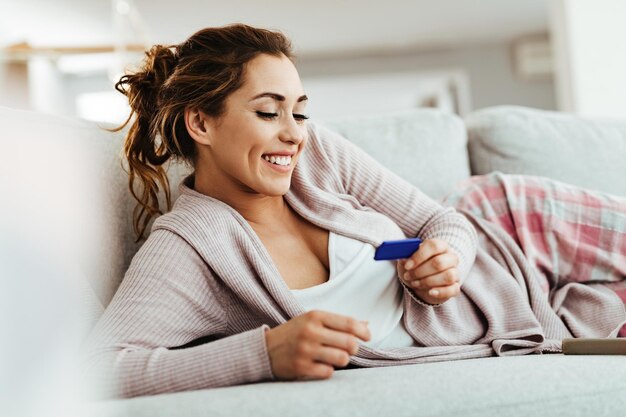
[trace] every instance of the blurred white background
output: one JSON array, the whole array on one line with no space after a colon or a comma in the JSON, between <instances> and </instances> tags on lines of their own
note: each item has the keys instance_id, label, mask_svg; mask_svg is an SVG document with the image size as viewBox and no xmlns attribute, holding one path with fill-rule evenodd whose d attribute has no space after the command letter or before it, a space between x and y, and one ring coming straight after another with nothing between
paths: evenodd
<instances>
[{"instance_id":1,"label":"blurred white background","mask_svg":"<svg viewBox=\"0 0 626 417\"><path fill-rule=\"evenodd\" d=\"M138 64L142 57L141 50L155 43L170 44L181 42L198 29L238 22L281 30L292 39L298 58L298 65L310 102L311 116L320 118L385 111L406 107L433 106L463 114L474 109L497 104L516 104L548 109L557 109L549 43L549 0L486 0L478 1L446 0L396 0L384 2L367 2L355 0L323 0L315 2L274 0L265 1L237 0L227 2L146 0L34 0L4 1L0 22L0 46L5 48L0 55L0 105L23 108L96 120L122 121L127 111L122 95L113 90L113 82L128 65ZM337 85L351 86L351 94L343 94Z\"/></svg>"},{"instance_id":2,"label":"blurred white background","mask_svg":"<svg viewBox=\"0 0 626 417\"><path fill-rule=\"evenodd\" d=\"M284 1L232 0L225 2L189 0L0 0L0 106L31 110L68 117L117 123L125 120L129 112L123 96L113 89L114 82L126 69L138 64L149 45L179 43L201 28L239 22L280 30L292 39L298 59L297 64L310 102L308 111L314 120L361 114L372 114L413 107L435 107L462 115L483 107L506 104L572 112L585 116L626 118L626 57L622 40L626 39L625 0L391 0L380 2L352 0ZM46 131L37 132L36 144L15 143L0 133L6 160L0 166L3 213L18 213L23 217L0 216L0 299L3 342L0 365L0 416L39 415L72 415L62 401L74 398L75 380L68 378L72 352L64 347L80 335L81 320L71 313L82 291L67 270L50 270L48 262L37 263L39 253L54 257L65 249L32 246L40 233L56 234L78 254L83 239L98 233L97 225L76 226L77 220L71 210L72 204L84 204L84 194L74 192L91 188L77 177L70 195L44 199L59 202L58 206L40 206L57 176L66 178L59 166L76 173L90 168L72 157L76 143L63 150L46 143ZM28 172L29 163L49 167L50 177L18 182L25 187L15 187L14 178ZM38 329L40 315L52 310L65 321L45 323L46 329ZM33 219L27 228L31 234L9 233L21 218ZM35 289L32 278L42 274L49 276L49 286ZM42 160L33 159L27 148L36 145ZM73 263L58 256L53 261L65 268ZM75 229L81 231L70 239L62 234ZM25 242L10 241L9 236L21 236ZM48 355L38 354L44 346Z\"/></svg>"},{"instance_id":3,"label":"blurred white background","mask_svg":"<svg viewBox=\"0 0 626 417\"><path fill-rule=\"evenodd\" d=\"M408 107L429 106L464 114L472 110L499 104L516 104L551 110L570 111L593 116L623 117L626 61L620 41L626 34L619 19L626 14L626 3L620 0L480 0L392 0L384 2L367 2L355 0L320 0L316 2L273 0L235 0L227 2L146 0L3 0L0 22L0 105L34 110L101 121L121 122L128 111L121 95L113 91L113 81L142 59L142 50L155 43L168 44L180 43L199 28L239 22L281 30L292 39L298 56L298 66L310 99L311 116L321 118L385 111ZM342 94L335 86L351 86L351 94ZM404 84L399 92L399 77Z\"/></svg>"}]
</instances>

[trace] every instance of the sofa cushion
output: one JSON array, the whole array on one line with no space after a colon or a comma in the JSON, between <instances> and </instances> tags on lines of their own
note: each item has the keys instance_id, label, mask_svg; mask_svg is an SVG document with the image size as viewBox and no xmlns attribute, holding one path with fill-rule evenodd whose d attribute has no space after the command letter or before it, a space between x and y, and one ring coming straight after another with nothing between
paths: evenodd
<instances>
[{"instance_id":1,"label":"sofa cushion","mask_svg":"<svg viewBox=\"0 0 626 417\"><path fill-rule=\"evenodd\" d=\"M545 176L582 187L594 189L626 197L626 164L623 160L626 156L626 121L595 120L582 118L569 114L512 106L499 106L480 110L469 115L465 119L468 132L468 144L472 173L478 175L496 171L507 173Z\"/></svg>"},{"instance_id":2,"label":"sofa cushion","mask_svg":"<svg viewBox=\"0 0 626 417\"><path fill-rule=\"evenodd\" d=\"M385 114L374 117L352 117L318 122L341 134L364 150L389 169L418 187L432 198L439 198L448 193L457 182L469 177L469 166L467 148L467 139L463 122L458 116L433 109L416 109L389 114Z\"/></svg>"},{"instance_id":3,"label":"sofa cushion","mask_svg":"<svg viewBox=\"0 0 626 417\"><path fill-rule=\"evenodd\" d=\"M623 376L626 371L626 361L619 356L568 356L552 354L489 358L364 369L339 370L329 380L288 382L272 382L93 403L86 407L83 414L91 416L114 416L153 417L178 415L191 416L314 416L398 416L562 416L623 415L626 408L626 380Z\"/></svg>"}]
</instances>

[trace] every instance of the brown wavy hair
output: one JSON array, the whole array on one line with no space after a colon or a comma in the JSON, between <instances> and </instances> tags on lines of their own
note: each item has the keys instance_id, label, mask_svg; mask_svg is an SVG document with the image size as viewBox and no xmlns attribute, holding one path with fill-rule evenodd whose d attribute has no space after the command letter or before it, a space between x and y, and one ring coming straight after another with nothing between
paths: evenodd
<instances>
[{"instance_id":1,"label":"brown wavy hair","mask_svg":"<svg viewBox=\"0 0 626 417\"><path fill-rule=\"evenodd\" d=\"M257 28L242 24L233 24L224 27L208 28L198 31L183 43L169 46L154 45L146 54L142 67L137 72L124 74L115 85L116 90L127 96L132 111L124 124L110 131L118 131L131 124L125 139L123 150L128 166L130 192L137 201L133 214L133 224L138 242L142 240L151 220L162 213L158 197L160 186L164 192L168 211L171 210L171 196L169 183L163 164L172 158L195 166L196 144L186 130L184 118L185 108L198 109L213 117L220 117L224 111L225 99L243 84L245 64L260 54L283 55L293 60L290 40L280 32Z\"/></svg>"}]
</instances>

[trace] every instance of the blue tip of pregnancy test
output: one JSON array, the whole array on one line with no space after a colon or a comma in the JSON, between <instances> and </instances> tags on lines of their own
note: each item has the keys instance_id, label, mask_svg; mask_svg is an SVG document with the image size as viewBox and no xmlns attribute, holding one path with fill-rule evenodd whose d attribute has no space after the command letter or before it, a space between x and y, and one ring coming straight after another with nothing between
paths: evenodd
<instances>
[{"instance_id":1,"label":"blue tip of pregnancy test","mask_svg":"<svg viewBox=\"0 0 626 417\"><path fill-rule=\"evenodd\" d=\"M374 258L376 260L392 260L408 258L417 250L422 242L422 240L418 238L411 238L409 239L396 240L388 241L384 241L376 250Z\"/></svg>"}]
</instances>

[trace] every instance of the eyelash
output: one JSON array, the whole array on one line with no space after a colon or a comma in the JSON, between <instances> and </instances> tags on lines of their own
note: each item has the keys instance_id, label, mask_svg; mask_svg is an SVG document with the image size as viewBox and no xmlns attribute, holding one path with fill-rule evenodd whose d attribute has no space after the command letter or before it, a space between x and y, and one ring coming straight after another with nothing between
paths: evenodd
<instances>
[{"instance_id":1,"label":"eyelash","mask_svg":"<svg viewBox=\"0 0 626 417\"><path fill-rule=\"evenodd\" d=\"M273 119L279 115L276 113L265 113L267 112L256 111L256 114L261 118L270 120ZM307 116L303 114L293 114L294 119L295 119L300 122L309 119L309 116Z\"/></svg>"}]
</instances>

